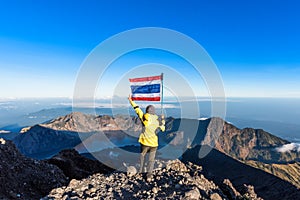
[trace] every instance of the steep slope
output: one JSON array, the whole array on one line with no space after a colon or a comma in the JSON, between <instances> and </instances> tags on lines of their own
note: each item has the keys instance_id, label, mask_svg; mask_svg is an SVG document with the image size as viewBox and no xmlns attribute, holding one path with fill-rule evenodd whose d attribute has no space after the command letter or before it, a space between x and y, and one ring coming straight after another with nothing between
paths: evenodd
<instances>
[{"instance_id":1,"label":"steep slope","mask_svg":"<svg viewBox=\"0 0 300 200\"><path fill-rule=\"evenodd\" d=\"M218 184L222 183L224 179L229 179L236 186L237 190L241 190L244 184L250 184L254 186L255 190L259 196L265 199L284 199L288 200L293 199L299 199L300 195L300 190L291 184L277 177L258 169L252 167L245 164L222 153L214 149L211 150L209 154L205 157L200 159L198 156L200 148L211 148L207 146L197 146L191 149L190 149L184 153L182 161L187 162L191 162L203 166L203 172L206 177L210 178Z\"/></svg>"},{"instance_id":2,"label":"steep slope","mask_svg":"<svg viewBox=\"0 0 300 200\"><path fill-rule=\"evenodd\" d=\"M110 173L114 171L114 169L108 167L97 160L92 160L80 155L77 151L73 149L72 150L68 149L70 150L64 150L60 152L56 155L51 158L46 160L47 163L55 165L62 169L64 173L68 178L73 179L82 179L87 177L96 173L106 174Z\"/></svg>"},{"instance_id":3,"label":"steep slope","mask_svg":"<svg viewBox=\"0 0 300 200\"><path fill-rule=\"evenodd\" d=\"M251 161L245 161L245 163L256 168L263 170L269 173L279 177L282 179L290 182L296 186L300 189L300 164L299 162L283 164L268 164L260 162L249 160Z\"/></svg>"},{"instance_id":4,"label":"steep slope","mask_svg":"<svg viewBox=\"0 0 300 200\"><path fill-rule=\"evenodd\" d=\"M37 199L48 194L48 192L54 188L59 187L67 183L67 178L59 168L54 165L48 164L44 162L31 159L24 156L20 153L12 142L4 139L0 138L0 154L1 158L0 163L0 199Z\"/></svg>"},{"instance_id":5,"label":"steep slope","mask_svg":"<svg viewBox=\"0 0 300 200\"><path fill-rule=\"evenodd\" d=\"M215 148L220 151L226 153L235 158L242 160L254 160L263 162L268 163L286 163L292 161L300 161L300 152L295 151L291 151L283 152L276 151L276 147L277 148L289 143L289 142L264 131L260 129L247 128L243 129L239 129L233 125L226 122L219 118L212 118L204 140L201 144L206 145L213 143L212 140L214 140ZM216 137L216 133L213 128L217 128L218 127L223 127L220 135Z\"/></svg>"},{"instance_id":6,"label":"steep slope","mask_svg":"<svg viewBox=\"0 0 300 200\"><path fill-rule=\"evenodd\" d=\"M297 149L289 151L279 151L276 149L284 145L289 144L289 142L264 131L260 129L256 129L250 128L240 129L218 118L212 118L209 125L211 127L219 127L223 126L221 133L218 137L215 137L216 133L208 127L205 139L201 143L202 145L211 144L214 138L214 148L232 157L252 166L265 171L286 180L300 188L300 173L299 169L300 153Z\"/></svg>"},{"instance_id":7,"label":"steep slope","mask_svg":"<svg viewBox=\"0 0 300 200\"><path fill-rule=\"evenodd\" d=\"M14 142L19 150L25 155L33 158L40 159L46 158L54 155L63 149L72 148L81 142L81 140L77 132L65 131L59 131L47 128L40 125L36 125L21 133L16 137L14 138Z\"/></svg>"}]
</instances>

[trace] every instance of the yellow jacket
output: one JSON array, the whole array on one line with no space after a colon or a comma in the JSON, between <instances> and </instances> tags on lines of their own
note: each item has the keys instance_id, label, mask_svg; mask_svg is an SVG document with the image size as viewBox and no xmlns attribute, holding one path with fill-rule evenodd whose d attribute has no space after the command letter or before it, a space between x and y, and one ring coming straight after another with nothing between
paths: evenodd
<instances>
[{"instance_id":1,"label":"yellow jacket","mask_svg":"<svg viewBox=\"0 0 300 200\"><path fill-rule=\"evenodd\" d=\"M155 147L159 146L158 145L158 138L155 132L157 128L159 128L163 131L165 131L165 122L163 119L161 127L159 124L158 117L159 116L147 113L144 114L142 110L139 107L134 101L130 100L130 103L134 109L138 116L141 120L144 126L144 129L142 133L141 133L138 142L146 146Z\"/></svg>"}]
</instances>

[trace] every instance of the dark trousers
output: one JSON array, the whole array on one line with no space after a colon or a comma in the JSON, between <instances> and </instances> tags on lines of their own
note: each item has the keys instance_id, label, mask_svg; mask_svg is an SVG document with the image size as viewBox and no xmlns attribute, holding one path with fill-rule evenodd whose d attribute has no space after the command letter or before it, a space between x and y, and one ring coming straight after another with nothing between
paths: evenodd
<instances>
[{"instance_id":1,"label":"dark trousers","mask_svg":"<svg viewBox=\"0 0 300 200\"><path fill-rule=\"evenodd\" d=\"M144 172L144 166L145 162L144 164L146 154L149 152L149 160L147 164L147 173L150 174L152 173L154 166L155 159L155 155L157 150L157 147L152 147L146 146L141 144L141 148L140 161L140 168L139 172L142 173Z\"/></svg>"}]
</instances>

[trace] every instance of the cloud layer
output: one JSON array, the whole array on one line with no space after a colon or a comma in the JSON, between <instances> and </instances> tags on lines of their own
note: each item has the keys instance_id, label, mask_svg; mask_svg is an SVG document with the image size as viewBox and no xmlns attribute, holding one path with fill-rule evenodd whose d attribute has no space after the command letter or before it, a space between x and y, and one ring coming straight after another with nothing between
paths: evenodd
<instances>
[{"instance_id":1,"label":"cloud layer","mask_svg":"<svg viewBox=\"0 0 300 200\"><path fill-rule=\"evenodd\" d=\"M281 147L276 148L277 151L283 153L285 152L296 151L300 152L300 144L296 143L288 143L290 144L286 144Z\"/></svg>"}]
</instances>

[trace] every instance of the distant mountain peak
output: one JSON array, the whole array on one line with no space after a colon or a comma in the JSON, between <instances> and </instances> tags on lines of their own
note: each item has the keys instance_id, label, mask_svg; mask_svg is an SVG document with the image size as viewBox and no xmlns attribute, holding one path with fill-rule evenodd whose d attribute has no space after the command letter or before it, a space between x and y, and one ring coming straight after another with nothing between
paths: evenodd
<instances>
[{"instance_id":1,"label":"distant mountain peak","mask_svg":"<svg viewBox=\"0 0 300 200\"><path fill-rule=\"evenodd\" d=\"M79 112L72 112L70 114L56 118L47 123L41 124L41 126L48 128L50 128L56 130L66 131L83 132L93 132L109 130L120 130L120 129L114 121L114 119L110 116L100 116L88 114L86 114Z\"/></svg>"},{"instance_id":2,"label":"distant mountain peak","mask_svg":"<svg viewBox=\"0 0 300 200\"><path fill-rule=\"evenodd\" d=\"M285 154L281 154L275 149L277 148L289 143L289 142L273 135L261 129L248 128L240 129L233 125L221 119L217 118L211 118L207 130L205 137L201 144L204 145L209 145L214 147L218 150L225 153L238 159L245 160L257 160L265 162L288 162L294 160L295 158L299 158L299 155Z\"/></svg>"}]
</instances>

